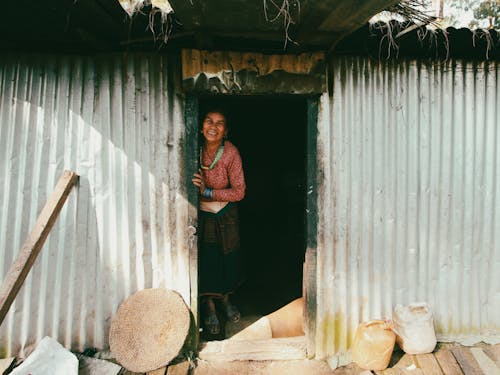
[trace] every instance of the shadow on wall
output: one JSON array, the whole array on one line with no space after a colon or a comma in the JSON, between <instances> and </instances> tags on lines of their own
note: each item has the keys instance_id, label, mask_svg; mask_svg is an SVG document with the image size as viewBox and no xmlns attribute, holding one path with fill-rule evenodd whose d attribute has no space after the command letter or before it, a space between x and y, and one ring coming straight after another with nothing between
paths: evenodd
<instances>
[{"instance_id":1,"label":"shadow on wall","mask_svg":"<svg viewBox=\"0 0 500 375\"><path fill-rule=\"evenodd\" d=\"M79 350L92 346L102 348L107 346L107 330L112 317L122 300L137 290L149 287L167 287L178 290L189 305L189 268L186 244L186 234L179 222L185 223L188 205L183 168L184 134L182 101L173 93L178 82L179 62L177 57L136 57L132 56L94 57L6 56L0 66L0 159L2 163L0 174L0 204L3 210L0 222L6 234L0 237L0 248L9 250L0 257L4 260L0 269L2 279L63 170L70 169L80 175L80 184L71 194L24 286L0 329L1 347L6 354L12 354L48 334L70 349Z\"/></svg>"}]
</instances>

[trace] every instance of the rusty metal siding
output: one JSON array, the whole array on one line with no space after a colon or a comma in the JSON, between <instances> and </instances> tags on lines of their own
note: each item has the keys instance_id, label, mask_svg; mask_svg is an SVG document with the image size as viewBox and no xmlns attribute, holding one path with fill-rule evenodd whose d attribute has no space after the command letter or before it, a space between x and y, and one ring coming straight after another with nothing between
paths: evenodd
<instances>
[{"instance_id":1,"label":"rusty metal siding","mask_svg":"<svg viewBox=\"0 0 500 375\"><path fill-rule=\"evenodd\" d=\"M360 58L334 58L329 63L329 93L322 96L318 127L318 159L320 173L317 278L316 355L320 357L344 354L350 346L358 323L369 319L391 317L394 304L427 301L433 309L438 339L464 342L483 341L500 342L500 242L500 200L499 168L500 162L499 66L497 62L480 62L449 61L445 62L387 61L379 63Z\"/></svg>"},{"instance_id":2,"label":"rusty metal siding","mask_svg":"<svg viewBox=\"0 0 500 375\"><path fill-rule=\"evenodd\" d=\"M179 291L189 305L190 298L189 263L187 243L187 219L188 205L183 170L184 137L183 104L178 94L180 85L180 57L120 55L92 57L71 57L14 55L3 57L0 63L0 224L0 279L4 277L63 170L70 169L80 174L79 184L71 193L41 253L0 329L0 356L16 354L45 335L50 335L69 348L80 351L87 347L107 347L107 333L111 319L122 300L137 290L150 287L168 287Z\"/></svg>"}]
</instances>

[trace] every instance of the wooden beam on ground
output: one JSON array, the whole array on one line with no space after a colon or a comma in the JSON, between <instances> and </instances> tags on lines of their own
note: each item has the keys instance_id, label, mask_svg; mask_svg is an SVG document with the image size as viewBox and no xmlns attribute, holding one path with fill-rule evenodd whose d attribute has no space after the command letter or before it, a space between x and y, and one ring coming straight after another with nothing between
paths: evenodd
<instances>
[{"instance_id":1,"label":"wooden beam on ground","mask_svg":"<svg viewBox=\"0 0 500 375\"><path fill-rule=\"evenodd\" d=\"M443 373L436 359L433 354L429 353L430 354L420 354L416 356L416 359L418 363L418 367L427 375L442 375Z\"/></svg>"},{"instance_id":2,"label":"wooden beam on ground","mask_svg":"<svg viewBox=\"0 0 500 375\"><path fill-rule=\"evenodd\" d=\"M146 372L146 375L165 375L167 370L167 368L165 367L164 367L151 371Z\"/></svg>"},{"instance_id":3,"label":"wooden beam on ground","mask_svg":"<svg viewBox=\"0 0 500 375\"><path fill-rule=\"evenodd\" d=\"M447 350L441 349L434 353L434 355L440 366L444 374L451 374L464 375L454 356L451 351Z\"/></svg>"},{"instance_id":4,"label":"wooden beam on ground","mask_svg":"<svg viewBox=\"0 0 500 375\"><path fill-rule=\"evenodd\" d=\"M483 349L486 354L487 355L496 363L497 367L499 367L500 369L500 344L495 344L497 345L494 345L486 347Z\"/></svg>"},{"instance_id":5,"label":"wooden beam on ground","mask_svg":"<svg viewBox=\"0 0 500 375\"><path fill-rule=\"evenodd\" d=\"M399 374L423 375L423 371L418 367L417 359L416 361L416 355L404 354L398 362L392 367L397 370Z\"/></svg>"},{"instance_id":6,"label":"wooden beam on ground","mask_svg":"<svg viewBox=\"0 0 500 375\"><path fill-rule=\"evenodd\" d=\"M185 361L176 364L168 365L166 375L188 375L190 372L190 363L189 361Z\"/></svg>"},{"instance_id":7,"label":"wooden beam on ground","mask_svg":"<svg viewBox=\"0 0 500 375\"><path fill-rule=\"evenodd\" d=\"M54 191L39 215L32 231L29 235L24 243L16 260L11 267L4 280L0 290L0 324L2 323L11 305L29 272L39 253L57 217L78 177L76 173L69 171L64 171L55 188Z\"/></svg>"},{"instance_id":8,"label":"wooden beam on ground","mask_svg":"<svg viewBox=\"0 0 500 375\"><path fill-rule=\"evenodd\" d=\"M251 360L256 361L279 360L294 360L306 358L306 340L303 335L298 337L284 338L277 338L258 340L244 340L240 341L234 340L212 341L205 343L199 353L199 358L208 361L240 361Z\"/></svg>"},{"instance_id":9,"label":"wooden beam on ground","mask_svg":"<svg viewBox=\"0 0 500 375\"><path fill-rule=\"evenodd\" d=\"M468 348L460 346L456 346L451 348L451 350L461 368L466 375L483 375L479 365L474 357Z\"/></svg>"},{"instance_id":10,"label":"wooden beam on ground","mask_svg":"<svg viewBox=\"0 0 500 375\"><path fill-rule=\"evenodd\" d=\"M496 365L494 361L485 354L482 348L478 347L473 347L475 348L470 348L470 351L478 363L480 368L485 374L492 375L500 375L500 368Z\"/></svg>"}]
</instances>

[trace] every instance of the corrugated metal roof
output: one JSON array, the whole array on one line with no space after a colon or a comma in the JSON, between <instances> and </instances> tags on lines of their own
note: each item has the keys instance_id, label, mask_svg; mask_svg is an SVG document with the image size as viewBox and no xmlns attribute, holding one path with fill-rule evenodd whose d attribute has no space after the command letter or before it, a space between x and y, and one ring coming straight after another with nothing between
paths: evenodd
<instances>
[{"instance_id":1,"label":"corrugated metal roof","mask_svg":"<svg viewBox=\"0 0 500 375\"><path fill-rule=\"evenodd\" d=\"M88 347L104 348L107 344L107 332L112 317L122 300L137 290L149 287L168 287L179 291L190 304L189 261L187 242L187 216L188 204L183 174L183 104L176 91L180 83L180 57L108 56L100 58L33 56L12 56L2 59L0 68L0 220L0 280L4 277L63 169L75 170L80 176L79 186L72 192L43 249L0 330L0 354L8 356L48 334L70 349L81 350Z\"/></svg>"},{"instance_id":2,"label":"corrugated metal roof","mask_svg":"<svg viewBox=\"0 0 500 375\"><path fill-rule=\"evenodd\" d=\"M455 61L440 63L410 61L377 63L363 58L339 58L331 60L329 72L331 86L329 95L321 97L318 142L318 159L322 185L319 190L319 234L318 245L316 354L321 357L345 352L350 347L358 322L391 316L394 305L426 300L433 310L438 339L464 342L479 341L500 342L500 276L496 270L500 268L499 171L500 120L498 110L500 106L498 64Z\"/></svg>"}]
</instances>

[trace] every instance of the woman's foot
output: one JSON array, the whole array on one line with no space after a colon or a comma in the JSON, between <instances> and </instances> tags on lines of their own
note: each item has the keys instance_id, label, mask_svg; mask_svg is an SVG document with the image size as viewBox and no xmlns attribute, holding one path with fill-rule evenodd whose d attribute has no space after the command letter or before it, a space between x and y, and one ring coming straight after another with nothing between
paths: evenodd
<instances>
[{"instance_id":1,"label":"woman's foot","mask_svg":"<svg viewBox=\"0 0 500 375\"><path fill-rule=\"evenodd\" d=\"M215 311L211 311L205 316L204 321L205 328L208 332L209 334L214 335L218 335L220 332L220 324L216 314Z\"/></svg>"},{"instance_id":2,"label":"woman's foot","mask_svg":"<svg viewBox=\"0 0 500 375\"><path fill-rule=\"evenodd\" d=\"M227 318L229 321L235 323L239 321L241 317L241 315L235 305L228 301L224 301L223 304L223 308Z\"/></svg>"},{"instance_id":3,"label":"woman's foot","mask_svg":"<svg viewBox=\"0 0 500 375\"><path fill-rule=\"evenodd\" d=\"M212 298L206 298L203 302L205 313L204 320L205 329L207 330L209 334L214 335L218 335L220 332L220 324L216 314L216 310L214 302Z\"/></svg>"}]
</instances>

